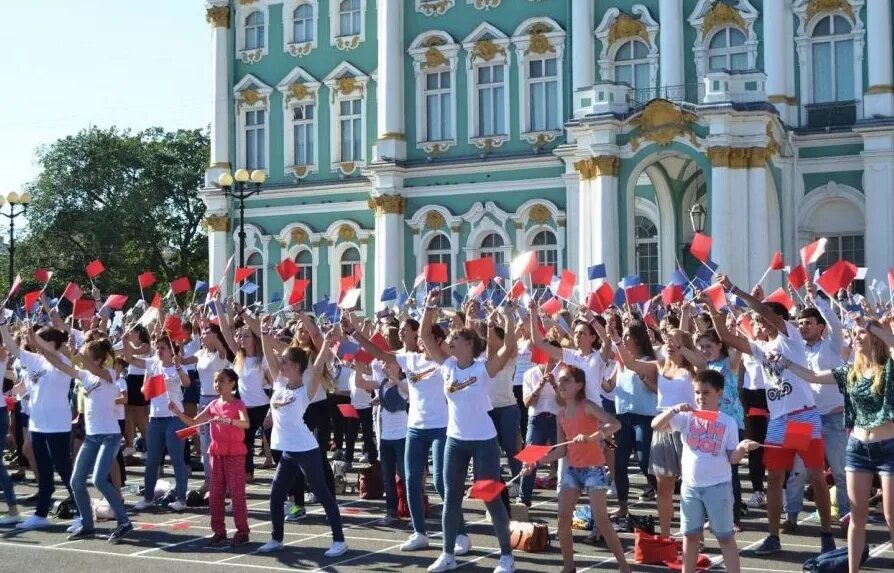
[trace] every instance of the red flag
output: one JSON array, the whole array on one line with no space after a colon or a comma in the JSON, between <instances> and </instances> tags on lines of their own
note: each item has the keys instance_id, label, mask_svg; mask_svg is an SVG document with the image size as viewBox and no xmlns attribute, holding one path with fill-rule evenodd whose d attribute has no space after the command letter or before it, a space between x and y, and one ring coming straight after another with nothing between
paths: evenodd
<instances>
[{"instance_id":1,"label":"red flag","mask_svg":"<svg viewBox=\"0 0 894 573\"><path fill-rule=\"evenodd\" d=\"M814 263L824 254L827 241L827 238L821 238L805 246L800 249L800 253L803 265L806 267Z\"/></svg>"},{"instance_id":2,"label":"red flag","mask_svg":"<svg viewBox=\"0 0 894 573\"><path fill-rule=\"evenodd\" d=\"M719 415L719 411L697 410L693 410L692 413L693 416L699 418L708 422L717 422Z\"/></svg>"},{"instance_id":3,"label":"red flag","mask_svg":"<svg viewBox=\"0 0 894 573\"><path fill-rule=\"evenodd\" d=\"M789 285L796 290L801 289L808 280L808 275L804 266L800 264L790 270L788 277Z\"/></svg>"},{"instance_id":4,"label":"red flag","mask_svg":"<svg viewBox=\"0 0 894 573\"><path fill-rule=\"evenodd\" d=\"M727 305L726 296L723 287L720 283L717 283L712 285L703 291L708 297L713 307L719 311Z\"/></svg>"},{"instance_id":5,"label":"red flag","mask_svg":"<svg viewBox=\"0 0 894 573\"><path fill-rule=\"evenodd\" d=\"M681 302L684 300L684 296L682 288L678 285L670 282L662 291L662 301L665 305L669 305Z\"/></svg>"},{"instance_id":6,"label":"red flag","mask_svg":"<svg viewBox=\"0 0 894 573\"><path fill-rule=\"evenodd\" d=\"M526 287L524 283L520 281L516 281L513 285L509 295L511 298L516 299L520 298L526 291Z\"/></svg>"},{"instance_id":7,"label":"red flag","mask_svg":"<svg viewBox=\"0 0 894 573\"><path fill-rule=\"evenodd\" d=\"M151 303L151 307L158 309L161 309L161 299L160 295L156 292L153 297L153 299Z\"/></svg>"},{"instance_id":8,"label":"red flag","mask_svg":"<svg viewBox=\"0 0 894 573\"><path fill-rule=\"evenodd\" d=\"M484 257L465 262L465 272L466 278L470 281L479 280L486 283L496 276L496 268L494 259L491 257Z\"/></svg>"},{"instance_id":9,"label":"red flag","mask_svg":"<svg viewBox=\"0 0 894 573\"><path fill-rule=\"evenodd\" d=\"M709 236L698 232L694 234L690 248L690 253L696 258L705 264L709 260L712 240Z\"/></svg>"},{"instance_id":10,"label":"red flag","mask_svg":"<svg viewBox=\"0 0 894 573\"><path fill-rule=\"evenodd\" d=\"M552 450L552 446L546 445L527 445L513 457L525 464L532 465L536 463L548 454Z\"/></svg>"},{"instance_id":11,"label":"red flag","mask_svg":"<svg viewBox=\"0 0 894 573\"><path fill-rule=\"evenodd\" d=\"M570 299L573 291L573 288L576 282L576 274L567 270L563 270L556 294L559 298Z\"/></svg>"},{"instance_id":12,"label":"red flag","mask_svg":"<svg viewBox=\"0 0 894 573\"><path fill-rule=\"evenodd\" d=\"M209 299L214 298L217 294L220 289L220 285L213 285L209 287L208 295Z\"/></svg>"},{"instance_id":13,"label":"red flag","mask_svg":"<svg viewBox=\"0 0 894 573\"><path fill-rule=\"evenodd\" d=\"M339 302L338 303L338 307L346 310L355 308L359 302L361 294L361 290L357 288L353 288L343 292Z\"/></svg>"},{"instance_id":14,"label":"red flag","mask_svg":"<svg viewBox=\"0 0 894 573\"><path fill-rule=\"evenodd\" d=\"M310 283L310 281L306 279L296 279L293 286L288 302L289 305L295 305L301 302L305 297L307 287Z\"/></svg>"},{"instance_id":15,"label":"red flag","mask_svg":"<svg viewBox=\"0 0 894 573\"><path fill-rule=\"evenodd\" d=\"M362 279L363 274L362 271L362 265L356 262L353 266L352 275L354 282L354 286L358 286Z\"/></svg>"},{"instance_id":16,"label":"red flag","mask_svg":"<svg viewBox=\"0 0 894 573\"><path fill-rule=\"evenodd\" d=\"M486 283L482 282L479 282L470 289L467 296L471 300L477 300L484 292Z\"/></svg>"},{"instance_id":17,"label":"red flag","mask_svg":"<svg viewBox=\"0 0 894 573\"><path fill-rule=\"evenodd\" d=\"M166 394L167 390L164 375L158 374L145 379L141 390L146 400L150 400L156 397Z\"/></svg>"},{"instance_id":18,"label":"red flag","mask_svg":"<svg viewBox=\"0 0 894 573\"><path fill-rule=\"evenodd\" d=\"M604 306L597 290L589 293L586 303L587 308L597 313L601 313L605 311L606 307Z\"/></svg>"},{"instance_id":19,"label":"red flag","mask_svg":"<svg viewBox=\"0 0 894 573\"><path fill-rule=\"evenodd\" d=\"M105 271L105 267L101 261L97 259L89 263L86 267L86 271L88 278L92 280Z\"/></svg>"},{"instance_id":20,"label":"red flag","mask_svg":"<svg viewBox=\"0 0 894 573\"><path fill-rule=\"evenodd\" d=\"M495 480L476 480L470 489L469 494L471 498L480 499L486 502L492 501L498 497L506 486L502 482Z\"/></svg>"},{"instance_id":21,"label":"red flag","mask_svg":"<svg viewBox=\"0 0 894 573\"><path fill-rule=\"evenodd\" d=\"M793 421L786 421L786 426L784 438L782 446L784 448L802 451L808 450L810 445L813 428L812 423Z\"/></svg>"},{"instance_id":22,"label":"red flag","mask_svg":"<svg viewBox=\"0 0 894 573\"><path fill-rule=\"evenodd\" d=\"M151 272L148 271L138 275L138 284L141 289L145 289L150 287L155 284L156 280L155 275Z\"/></svg>"},{"instance_id":23,"label":"red flag","mask_svg":"<svg viewBox=\"0 0 894 573\"><path fill-rule=\"evenodd\" d=\"M447 263L427 263L424 268L426 282L431 283L437 283L441 284L449 282Z\"/></svg>"},{"instance_id":24,"label":"red flag","mask_svg":"<svg viewBox=\"0 0 894 573\"><path fill-rule=\"evenodd\" d=\"M747 413L747 417L769 417L769 411L765 409L754 407L750 407Z\"/></svg>"},{"instance_id":25,"label":"red flag","mask_svg":"<svg viewBox=\"0 0 894 573\"><path fill-rule=\"evenodd\" d=\"M765 298L763 302L775 302L783 304L786 308L790 310L794 307L794 303L792 300L783 288L778 288L778 289Z\"/></svg>"},{"instance_id":26,"label":"red flag","mask_svg":"<svg viewBox=\"0 0 894 573\"><path fill-rule=\"evenodd\" d=\"M342 416L346 418L352 418L359 419L359 413L353 405L349 404L338 404L337 406Z\"/></svg>"},{"instance_id":27,"label":"red flag","mask_svg":"<svg viewBox=\"0 0 894 573\"><path fill-rule=\"evenodd\" d=\"M648 285L644 284L639 284L626 289L625 290L625 297L628 305L631 305L640 303L644 303L649 300L650 294Z\"/></svg>"},{"instance_id":28,"label":"red flag","mask_svg":"<svg viewBox=\"0 0 894 573\"><path fill-rule=\"evenodd\" d=\"M386 338L380 333L376 332L370 339L371 343L376 346L380 349L386 352L392 352L392 349L389 344Z\"/></svg>"},{"instance_id":29,"label":"red flag","mask_svg":"<svg viewBox=\"0 0 894 573\"><path fill-rule=\"evenodd\" d=\"M549 360L549 357L546 352L539 348L534 346L531 351L531 359L532 363L537 364L548 364Z\"/></svg>"},{"instance_id":30,"label":"red flag","mask_svg":"<svg viewBox=\"0 0 894 573\"><path fill-rule=\"evenodd\" d=\"M73 317L77 320L87 320L92 319L95 313L95 301L92 299L79 299L74 301L73 310Z\"/></svg>"},{"instance_id":31,"label":"red flag","mask_svg":"<svg viewBox=\"0 0 894 573\"><path fill-rule=\"evenodd\" d=\"M784 262L782 253L780 251L776 251L773 256L770 263L769 268L776 271L784 269Z\"/></svg>"},{"instance_id":32,"label":"red flag","mask_svg":"<svg viewBox=\"0 0 894 573\"><path fill-rule=\"evenodd\" d=\"M562 309L562 305L561 301L557 298L553 297L548 300L541 305L541 309L548 315L551 316L561 311Z\"/></svg>"},{"instance_id":33,"label":"red flag","mask_svg":"<svg viewBox=\"0 0 894 573\"><path fill-rule=\"evenodd\" d=\"M290 259L286 259L276 265L276 270L283 282L287 281L296 275L300 268Z\"/></svg>"},{"instance_id":34,"label":"red flag","mask_svg":"<svg viewBox=\"0 0 894 573\"><path fill-rule=\"evenodd\" d=\"M199 426L189 426L175 431L177 438L183 440L198 434L199 432Z\"/></svg>"},{"instance_id":35,"label":"red flag","mask_svg":"<svg viewBox=\"0 0 894 573\"><path fill-rule=\"evenodd\" d=\"M22 281L20 275L16 275L15 279L10 287L7 297L9 299L13 297L20 287Z\"/></svg>"},{"instance_id":36,"label":"red flag","mask_svg":"<svg viewBox=\"0 0 894 573\"><path fill-rule=\"evenodd\" d=\"M252 276L255 272L255 268L251 267L237 267L235 270L234 280L236 283L240 283Z\"/></svg>"},{"instance_id":37,"label":"red flag","mask_svg":"<svg viewBox=\"0 0 894 573\"><path fill-rule=\"evenodd\" d=\"M112 309L117 310L122 309L125 305L128 299L127 295L117 294L111 294L107 299L105 305Z\"/></svg>"},{"instance_id":38,"label":"red flag","mask_svg":"<svg viewBox=\"0 0 894 573\"><path fill-rule=\"evenodd\" d=\"M41 291L32 291L24 294L24 306L26 312L30 312L30 310L38 300L41 294Z\"/></svg>"},{"instance_id":39,"label":"red flag","mask_svg":"<svg viewBox=\"0 0 894 573\"><path fill-rule=\"evenodd\" d=\"M520 279L523 275L534 272L538 265L537 260L537 256L535 251L529 251L519 255L512 261L510 269L510 275L512 279ZM548 282L543 284L548 284Z\"/></svg>"},{"instance_id":40,"label":"red flag","mask_svg":"<svg viewBox=\"0 0 894 573\"><path fill-rule=\"evenodd\" d=\"M889 287L889 291L893 294L894 294L894 268L892 268L888 270L887 277Z\"/></svg>"},{"instance_id":41,"label":"red flag","mask_svg":"<svg viewBox=\"0 0 894 573\"><path fill-rule=\"evenodd\" d=\"M844 260L839 260L823 272L817 281L817 285L832 298L840 289L846 289L853 281L857 274L857 267L848 261Z\"/></svg>"},{"instance_id":42,"label":"red flag","mask_svg":"<svg viewBox=\"0 0 894 573\"><path fill-rule=\"evenodd\" d=\"M80 299L83 293L79 286L73 283L68 283L64 291L63 290L62 298L69 300L73 304Z\"/></svg>"},{"instance_id":43,"label":"red flag","mask_svg":"<svg viewBox=\"0 0 894 573\"><path fill-rule=\"evenodd\" d=\"M531 273L531 281L533 285L543 286L551 284L552 278L554 273L554 269L552 265L543 265L541 266L537 266Z\"/></svg>"},{"instance_id":44,"label":"red flag","mask_svg":"<svg viewBox=\"0 0 894 573\"><path fill-rule=\"evenodd\" d=\"M190 290L191 288L190 281L188 277L184 276L177 279L170 283L170 287L173 294L176 295Z\"/></svg>"},{"instance_id":45,"label":"red flag","mask_svg":"<svg viewBox=\"0 0 894 573\"><path fill-rule=\"evenodd\" d=\"M340 294L344 293L351 289L355 288L356 284L353 274L349 276L341 277L339 283L340 288L339 289Z\"/></svg>"},{"instance_id":46,"label":"red flag","mask_svg":"<svg viewBox=\"0 0 894 573\"><path fill-rule=\"evenodd\" d=\"M739 327L749 339L754 339L754 332L752 322L750 318L747 314L743 314L739 319L738 324Z\"/></svg>"},{"instance_id":47,"label":"red flag","mask_svg":"<svg viewBox=\"0 0 894 573\"><path fill-rule=\"evenodd\" d=\"M52 275L52 273L42 268L38 268L34 274L34 279L37 281L45 284L48 283Z\"/></svg>"}]
</instances>

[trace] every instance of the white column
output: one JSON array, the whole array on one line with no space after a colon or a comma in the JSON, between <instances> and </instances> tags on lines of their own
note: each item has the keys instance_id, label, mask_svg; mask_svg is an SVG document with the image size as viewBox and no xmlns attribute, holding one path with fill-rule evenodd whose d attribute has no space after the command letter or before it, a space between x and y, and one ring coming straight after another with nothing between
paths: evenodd
<instances>
[{"instance_id":1,"label":"white column","mask_svg":"<svg viewBox=\"0 0 894 573\"><path fill-rule=\"evenodd\" d=\"M404 223L403 219L405 200L401 195L381 195L371 199L369 205L375 209L375 256L374 287L372 295L375 307L383 290L388 287L401 287L404 276Z\"/></svg>"},{"instance_id":2,"label":"white column","mask_svg":"<svg viewBox=\"0 0 894 573\"><path fill-rule=\"evenodd\" d=\"M219 1L207 3L206 18L212 27L212 84L211 88L213 109L210 133L210 164L206 172L206 187L214 186L220 173L230 170L229 153L230 66L230 58L228 43L230 16L228 3Z\"/></svg>"},{"instance_id":3,"label":"white column","mask_svg":"<svg viewBox=\"0 0 894 573\"><path fill-rule=\"evenodd\" d=\"M595 69L595 47L593 5L593 0L572 0L572 32L572 79L573 91L594 85Z\"/></svg>"},{"instance_id":4,"label":"white column","mask_svg":"<svg viewBox=\"0 0 894 573\"><path fill-rule=\"evenodd\" d=\"M618 157L605 155L577 162L575 166L580 175L578 211L573 213L568 209L568 218L577 217L577 226L580 238L576 271L581 282L586 280L588 267L600 263L605 264L608 281L615 285L620 276L619 245L620 237L618 223Z\"/></svg>"},{"instance_id":5,"label":"white column","mask_svg":"<svg viewBox=\"0 0 894 573\"><path fill-rule=\"evenodd\" d=\"M576 173L572 172L563 174L563 178L566 188L566 225L565 229L567 250L567 268L576 273L581 277L580 272L579 239L582 229L580 224L581 200L580 180Z\"/></svg>"},{"instance_id":6,"label":"white column","mask_svg":"<svg viewBox=\"0 0 894 573\"><path fill-rule=\"evenodd\" d=\"M767 185L769 176L765 164L757 166L750 166L747 171L748 183L747 199L748 203L747 217L748 221L748 263L747 286L754 285L760 278L772 258L772 250L770 242L770 225L775 225L779 223L775 215L770 213Z\"/></svg>"},{"instance_id":7,"label":"white column","mask_svg":"<svg viewBox=\"0 0 894 573\"><path fill-rule=\"evenodd\" d=\"M727 273L734 283L744 287L749 281L748 267L749 259L748 198L748 187L749 179L746 167L747 149L741 148L708 149L712 164L712 180L710 202L711 225L709 233L712 239L711 259L719 265L720 271Z\"/></svg>"},{"instance_id":8,"label":"white column","mask_svg":"<svg viewBox=\"0 0 894 573\"><path fill-rule=\"evenodd\" d=\"M763 9L763 51L764 61L763 65L766 76L766 90L768 101L774 104L782 117L783 121L789 121L791 94L789 87L788 75L789 64L794 48L793 44L787 42L786 24L790 25L787 12L791 12L784 1L767 2Z\"/></svg>"},{"instance_id":9,"label":"white column","mask_svg":"<svg viewBox=\"0 0 894 573\"><path fill-rule=\"evenodd\" d=\"M377 91L377 140L375 154L377 160L388 158L401 160L406 158L406 140L404 124L404 65L403 38L403 0L378 0L377 17L377 52L378 68Z\"/></svg>"},{"instance_id":10,"label":"white column","mask_svg":"<svg viewBox=\"0 0 894 573\"><path fill-rule=\"evenodd\" d=\"M890 192L894 187L894 132L889 128L877 128L870 131L860 131L864 141L864 150L861 154L864 162L863 186L865 191L866 234L865 232L866 266L868 267L867 280L876 279L885 285L887 269L894 266L894 230L892 223L894 219L894 195Z\"/></svg>"},{"instance_id":11,"label":"white column","mask_svg":"<svg viewBox=\"0 0 894 573\"><path fill-rule=\"evenodd\" d=\"M682 0L659 0L659 49L660 87L684 85L685 81L684 76L684 36Z\"/></svg>"},{"instance_id":12,"label":"white column","mask_svg":"<svg viewBox=\"0 0 894 573\"><path fill-rule=\"evenodd\" d=\"M892 42L892 8L890 0L868 0L867 4L868 80L869 87L864 97L864 116L870 118L875 115L888 116L894 115L894 58Z\"/></svg>"}]
</instances>

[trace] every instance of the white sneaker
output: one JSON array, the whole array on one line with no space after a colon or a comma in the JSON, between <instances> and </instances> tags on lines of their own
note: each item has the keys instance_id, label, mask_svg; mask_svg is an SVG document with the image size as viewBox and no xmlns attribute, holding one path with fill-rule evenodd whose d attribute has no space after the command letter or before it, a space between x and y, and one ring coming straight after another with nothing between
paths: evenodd
<instances>
[{"instance_id":1,"label":"white sneaker","mask_svg":"<svg viewBox=\"0 0 894 573\"><path fill-rule=\"evenodd\" d=\"M186 503L181 500L177 500L167 505L167 507L172 510L176 512L180 512L184 511L187 507Z\"/></svg>"},{"instance_id":2,"label":"white sneaker","mask_svg":"<svg viewBox=\"0 0 894 573\"><path fill-rule=\"evenodd\" d=\"M133 508L136 511L142 511L149 508L154 506L154 502L150 500L142 499L136 503Z\"/></svg>"},{"instance_id":3,"label":"white sneaker","mask_svg":"<svg viewBox=\"0 0 894 573\"><path fill-rule=\"evenodd\" d=\"M401 551L412 551L425 549L429 547L429 540L427 536L419 533L414 532L404 544L400 548Z\"/></svg>"},{"instance_id":4,"label":"white sneaker","mask_svg":"<svg viewBox=\"0 0 894 573\"><path fill-rule=\"evenodd\" d=\"M80 529L82 525L82 521L81 517L75 517L72 523L66 530L67 533L73 533L79 529Z\"/></svg>"},{"instance_id":5,"label":"white sneaker","mask_svg":"<svg viewBox=\"0 0 894 573\"><path fill-rule=\"evenodd\" d=\"M760 508L766 506L766 498L764 493L759 491L754 491L751 496L749 500L746 502L746 506L750 508Z\"/></svg>"},{"instance_id":6,"label":"white sneaker","mask_svg":"<svg viewBox=\"0 0 894 573\"><path fill-rule=\"evenodd\" d=\"M617 492L616 488L614 484L612 484L607 491L607 497L612 498L617 498Z\"/></svg>"},{"instance_id":7,"label":"white sneaker","mask_svg":"<svg viewBox=\"0 0 894 573\"><path fill-rule=\"evenodd\" d=\"M515 570L514 563L514 559L512 555L501 555L498 564L495 568L493 573L513 573Z\"/></svg>"},{"instance_id":8,"label":"white sneaker","mask_svg":"<svg viewBox=\"0 0 894 573\"><path fill-rule=\"evenodd\" d=\"M434 563L427 568L428 573L440 573L451 570L456 569L458 565L454 556L442 553Z\"/></svg>"},{"instance_id":9,"label":"white sneaker","mask_svg":"<svg viewBox=\"0 0 894 573\"><path fill-rule=\"evenodd\" d=\"M135 448L131 447L127 447L122 450L122 456L125 457L133 456L136 452Z\"/></svg>"},{"instance_id":10,"label":"white sneaker","mask_svg":"<svg viewBox=\"0 0 894 573\"><path fill-rule=\"evenodd\" d=\"M461 534L456 536L454 550L454 556L461 556L466 555L470 551L472 546L470 538L466 535Z\"/></svg>"},{"instance_id":11,"label":"white sneaker","mask_svg":"<svg viewBox=\"0 0 894 573\"><path fill-rule=\"evenodd\" d=\"M283 547L283 542L272 539L266 543L257 550L262 553L269 553L281 550Z\"/></svg>"},{"instance_id":12,"label":"white sneaker","mask_svg":"<svg viewBox=\"0 0 894 573\"><path fill-rule=\"evenodd\" d=\"M51 525L49 521L46 517L41 517L36 515L32 515L16 525L16 529L23 530L32 530L45 528Z\"/></svg>"},{"instance_id":13,"label":"white sneaker","mask_svg":"<svg viewBox=\"0 0 894 573\"><path fill-rule=\"evenodd\" d=\"M333 558L338 557L344 554L348 549L346 542L342 541L338 542L333 542L329 549L323 555L328 558Z\"/></svg>"},{"instance_id":14,"label":"white sneaker","mask_svg":"<svg viewBox=\"0 0 894 573\"><path fill-rule=\"evenodd\" d=\"M317 503L317 500L315 494L311 493L307 493L305 496L305 504L313 504Z\"/></svg>"},{"instance_id":15,"label":"white sneaker","mask_svg":"<svg viewBox=\"0 0 894 573\"><path fill-rule=\"evenodd\" d=\"M3 515L0 519L0 526L8 526L17 524L21 521L21 517L18 515Z\"/></svg>"}]
</instances>

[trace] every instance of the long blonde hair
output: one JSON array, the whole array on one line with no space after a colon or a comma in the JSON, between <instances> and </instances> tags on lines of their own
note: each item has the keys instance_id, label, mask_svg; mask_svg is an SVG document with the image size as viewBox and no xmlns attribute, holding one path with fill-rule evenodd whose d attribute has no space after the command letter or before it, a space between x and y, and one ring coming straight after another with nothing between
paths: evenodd
<instances>
[{"instance_id":1,"label":"long blonde hair","mask_svg":"<svg viewBox=\"0 0 894 573\"><path fill-rule=\"evenodd\" d=\"M688 333L680 329L671 329L666 334L667 341L671 342L675 342L679 341L681 347L696 352L692 336ZM693 376L696 372L696 367L687 359L685 355L681 354L682 362L679 366L673 362L670 358L665 358L661 374L667 376L671 370L680 368L686 370Z\"/></svg>"},{"instance_id":2,"label":"long blonde hair","mask_svg":"<svg viewBox=\"0 0 894 573\"><path fill-rule=\"evenodd\" d=\"M869 354L859 351L855 352L855 361L847 376L848 386L852 386L862 378L866 378L867 373L872 372L872 392L877 395L883 395L885 388L884 368L889 358L888 347L884 341L871 332L870 327L884 328L880 322L872 320L863 328L868 336ZM860 328L854 330L854 338L858 335Z\"/></svg>"}]
</instances>

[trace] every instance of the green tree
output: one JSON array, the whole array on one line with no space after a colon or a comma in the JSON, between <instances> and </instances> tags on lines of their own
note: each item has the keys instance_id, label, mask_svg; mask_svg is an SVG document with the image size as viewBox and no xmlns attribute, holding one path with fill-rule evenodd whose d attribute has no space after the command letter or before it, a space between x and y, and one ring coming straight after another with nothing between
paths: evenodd
<instances>
[{"instance_id":1,"label":"green tree","mask_svg":"<svg viewBox=\"0 0 894 573\"><path fill-rule=\"evenodd\" d=\"M159 282L158 290L167 291L164 282L181 276L204 277L207 267L207 239L201 226L205 206L198 196L209 155L209 137L204 130L180 130L169 132L154 127L137 133L112 127L108 129L93 128L59 140L38 150L37 157L42 169L37 178L27 189L33 194L33 202L28 212L28 228L17 244L15 267L24 279L31 279L34 268L43 267L55 271L50 289L59 294L68 281L86 285L85 265L96 258L102 260L107 270L96 280L103 293L117 292L139 297L136 276L147 270L154 271Z\"/></svg>"}]
</instances>

